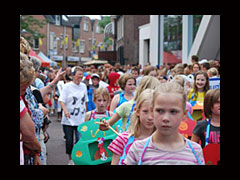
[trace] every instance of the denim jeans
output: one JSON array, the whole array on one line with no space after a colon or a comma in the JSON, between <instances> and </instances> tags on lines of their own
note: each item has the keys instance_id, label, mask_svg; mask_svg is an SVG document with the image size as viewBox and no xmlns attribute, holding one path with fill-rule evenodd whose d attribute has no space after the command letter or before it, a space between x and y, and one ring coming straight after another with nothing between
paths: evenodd
<instances>
[{"instance_id":1,"label":"denim jeans","mask_svg":"<svg viewBox=\"0 0 240 180\"><path fill-rule=\"evenodd\" d=\"M73 126L63 125L63 130L65 135L66 141L66 152L67 154L71 154L73 146L75 144L77 143L81 136L81 134L77 131L77 127L79 126ZM75 133L75 143L73 145L74 138L74 131Z\"/></svg>"}]
</instances>

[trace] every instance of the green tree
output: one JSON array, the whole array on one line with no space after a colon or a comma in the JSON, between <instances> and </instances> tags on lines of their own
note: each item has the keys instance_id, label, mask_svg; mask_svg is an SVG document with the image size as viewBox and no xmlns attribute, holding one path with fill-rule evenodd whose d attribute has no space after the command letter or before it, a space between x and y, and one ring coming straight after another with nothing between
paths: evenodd
<instances>
[{"instance_id":1,"label":"green tree","mask_svg":"<svg viewBox=\"0 0 240 180\"><path fill-rule=\"evenodd\" d=\"M99 21L98 25L102 28L101 31L101 33L104 33L104 30L107 24L109 24L111 21L111 17L109 16L104 16L102 20L100 21ZM107 49L109 45L112 45L112 38L110 37L105 37L104 40L105 45L106 49Z\"/></svg>"},{"instance_id":2,"label":"green tree","mask_svg":"<svg viewBox=\"0 0 240 180\"><path fill-rule=\"evenodd\" d=\"M26 39L27 39L31 46L32 46L32 40L35 39L44 38L45 36L44 34L39 32L39 29L44 27L43 26L46 24L46 20L39 20L30 15L20 15L20 30L21 36L22 36ZM25 32L27 33L24 33Z\"/></svg>"},{"instance_id":3,"label":"green tree","mask_svg":"<svg viewBox=\"0 0 240 180\"><path fill-rule=\"evenodd\" d=\"M104 16L101 21L98 22L98 24L102 29L101 28L101 33L105 32L104 31L105 26L111 22L111 17L109 16Z\"/></svg>"}]
</instances>

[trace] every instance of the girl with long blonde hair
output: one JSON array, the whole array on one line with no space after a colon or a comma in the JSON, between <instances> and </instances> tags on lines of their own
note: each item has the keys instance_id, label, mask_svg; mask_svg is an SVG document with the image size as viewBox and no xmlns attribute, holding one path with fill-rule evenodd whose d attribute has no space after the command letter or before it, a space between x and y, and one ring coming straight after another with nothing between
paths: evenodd
<instances>
[{"instance_id":1,"label":"girl with long blonde hair","mask_svg":"<svg viewBox=\"0 0 240 180\"><path fill-rule=\"evenodd\" d=\"M155 130L152 114L150 113L150 109L152 102L153 90L151 89L147 89L143 91L139 97L136 102L135 110L132 115L129 130L119 135L108 147L108 149L112 151L113 155L112 160L112 165L122 165L128 151L130 147L135 140L138 140L146 138L150 136Z\"/></svg>"}]
</instances>

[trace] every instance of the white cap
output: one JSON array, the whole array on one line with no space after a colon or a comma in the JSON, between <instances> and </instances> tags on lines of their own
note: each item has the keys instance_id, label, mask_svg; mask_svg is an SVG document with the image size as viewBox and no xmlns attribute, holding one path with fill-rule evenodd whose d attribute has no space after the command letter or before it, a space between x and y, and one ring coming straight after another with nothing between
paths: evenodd
<instances>
[{"instance_id":1,"label":"white cap","mask_svg":"<svg viewBox=\"0 0 240 180\"><path fill-rule=\"evenodd\" d=\"M97 74L95 73L91 75L91 78L96 77L100 79L100 76Z\"/></svg>"},{"instance_id":2,"label":"white cap","mask_svg":"<svg viewBox=\"0 0 240 180\"><path fill-rule=\"evenodd\" d=\"M118 71L117 73L121 75L120 76L124 74L122 71Z\"/></svg>"},{"instance_id":3,"label":"white cap","mask_svg":"<svg viewBox=\"0 0 240 180\"><path fill-rule=\"evenodd\" d=\"M209 61L206 59L201 59L203 60L199 61L199 64L203 64Z\"/></svg>"}]
</instances>

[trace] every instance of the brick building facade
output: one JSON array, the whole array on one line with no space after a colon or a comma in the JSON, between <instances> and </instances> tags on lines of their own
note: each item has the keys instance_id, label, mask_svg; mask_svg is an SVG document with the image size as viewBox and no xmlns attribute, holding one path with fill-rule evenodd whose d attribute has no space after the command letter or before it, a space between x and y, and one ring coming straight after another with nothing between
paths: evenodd
<instances>
[{"instance_id":1,"label":"brick building facade","mask_svg":"<svg viewBox=\"0 0 240 180\"><path fill-rule=\"evenodd\" d=\"M116 40L117 60L119 62L122 64L138 64L139 62L139 26L146 24L150 22L150 15L117 15L115 22L116 27L117 26L115 30L117 35Z\"/></svg>"},{"instance_id":2,"label":"brick building facade","mask_svg":"<svg viewBox=\"0 0 240 180\"><path fill-rule=\"evenodd\" d=\"M74 49L75 47L74 52L79 54L79 48L80 46L81 57L91 57L92 53L92 51L95 51L97 53L99 52L101 44L103 43L104 39L104 35L101 30L101 29L98 25L99 20L97 19L91 20L89 17L85 16L82 16L78 17L69 17L69 21L73 24L73 38L74 42L77 42L80 37L80 44L78 44L74 43L73 45Z\"/></svg>"},{"instance_id":3,"label":"brick building facade","mask_svg":"<svg viewBox=\"0 0 240 180\"><path fill-rule=\"evenodd\" d=\"M39 20L46 20L46 24L41 28L39 28L39 32L44 34L46 36L40 40L35 40L33 43L33 49L37 54L41 51L47 56L58 63L58 65L62 66L63 59L66 59L67 64L71 66L76 65L92 59L92 50L94 50L97 54L100 49L100 47L104 40L104 35L98 25L99 19L91 20L88 16L69 17L61 15L30 15ZM79 62L79 57L81 57L81 62ZM22 17L27 16L26 14Z\"/></svg>"}]
</instances>

